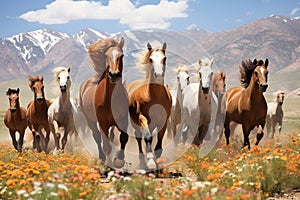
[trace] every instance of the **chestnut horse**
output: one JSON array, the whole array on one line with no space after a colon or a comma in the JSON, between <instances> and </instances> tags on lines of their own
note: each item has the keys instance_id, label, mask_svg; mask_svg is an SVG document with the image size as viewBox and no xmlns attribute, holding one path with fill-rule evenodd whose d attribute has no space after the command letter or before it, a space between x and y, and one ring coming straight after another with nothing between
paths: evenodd
<instances>
[{"instance_id":1,"label":"chestnut horse","mask_svg":"<svg viewBox=\"0 0 300 200\"><path fill-rule=\"evenodd\" d=\"M117 155L114 159L114 166L118 168L124 167L125 161L124 159L125 155L124 151L128 140L127 127L128 129L128 98L126 90L122 83L123 59L123 51L124 41L123 37L118 43L116 40L109 38L105 38L88 47L88 53L97 74L83 82L80 87L80 99L79 97L80 108L85 116L89 127L92 131L93 135L98 147L99 158L104 162L108 159L111 152L111 147L108 140L108 136L110 127L115 126L121 131L120 137L121 149L117 154ZM103 141L103 150L101 146L102 139L101 134L97 126L98 121L102 133L104 134Z\"/></svg>"},{"instance_id":2,"label":"chestnut horse","mask_svg":"<svg viewBox=\"0 0 300 200\"><path fill-rule=\"evenodd\" d=\"M40 77L35 75L36 76L30 76L28 77L29 81L29 86L34 94L34 100L33 100L28 104L27 109L28 126L32 132L33 136L33 148L36 148L38 152L45 151L46 153L48 149L48 145L50 137L50 129L48 121L48 117L47 113L48 109L51 104L51 102L45 98L43 79L43 76ZM44 137L44 135L42 131L44 129L46 132L46 137Z\"/></svg>"},{"instance_id":3,"label":"chestnut horse","mask_svg":"<svg viewBox=\"0 0 300 200\"><path fill-rule=\"evenodd\" d=\"M156 128L158 132L157 137L158 141L155 147L155 152L156 158L160 157L162 153L162 142L167 126L167 122L171 112L172 102L171 95L168 88L164 86L164 80L166 65L166 43L159 49L153 49L149 42L147 45L148 50L141 58L141 64L146 75L146 79L137 80L127 85L127 89L129 98L129 110L139 150L140 156L140 161L143 161L144 156L142 146L142 138L144 138L146 144L147 160L147 167L152 170L157 168L156 163L154 160L154 156L151 149L153 133Z\"/></svg>"},{"instance_id":4,"label":"chestnut horse","mask_svg":"<svg viewBox=\"0 0 300 200\"><path fill-rule=\"evenodd\" d=\"M6 93L9 99L9 108L6 112L4 118L4 122L6 126L9 130L12 140L14 148L21 153L23 144L25 132L26 129L28 124L27 125L26 109L20 106L19 97L20 88L14 89L9 88ZM19 138L17 143L16 136L16 132L20 133L19 134Z\"/></svg>"},{"instance_id":5,"label":"chestnut horse","mask_svg":"<svg viewBox=\"0 0 300 200\"><path fill-rule=\"evenodd\" d=\"M250 149L249 135L252 129L256 126L260 129L257 135L257 140L255 144L258 145L264 134L263 131L265 125L265 121L267 112L267 104L263 94L266 90L268 86L267 81L268 71L267 67L269 62L267 58L264 63L262 60L257 61L255 58L252 62L249 58L248 60L243 60L240 69L240 81L243 87L235 87L227 90L222 100L222 111L226 108L225 113L225 121L224 126L225 130L226 144L229 145L230 129L230 122L232 121L242 125L242 127L244 138L244 147L248 145L248 149Z\"/></svg>"}]
</instances>

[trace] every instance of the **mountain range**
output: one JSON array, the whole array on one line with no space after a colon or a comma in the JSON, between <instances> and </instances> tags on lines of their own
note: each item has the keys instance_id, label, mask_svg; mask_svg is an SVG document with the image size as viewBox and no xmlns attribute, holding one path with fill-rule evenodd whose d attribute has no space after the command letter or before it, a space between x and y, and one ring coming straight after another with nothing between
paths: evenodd
<instances>
[{"instance_id":1,"label":"mountain range","mask_svg":"<svg viewBox=\"0 0 300 200\"><path fill-rule=\"evenodd\" d=\"M47 28L19 34L6 38L0 39L0 82L5 81L25 78L30 74L36 74L43 75L50 80L52 79L52 68L59 66L71 66L72 78L79 82L94 74L94 72L87 54L87 47L97 41L104 38L111 37L118 39L123 36L125 40L124 53L124 76L127 81L132 81L140 76L136 71L137 67L135 63L135 55L146 48L147 42L151 42L152 46L159 47L163 42L167 42L168 71L166 77L166 82L170 84L175 79L173 69L181 64L193 65L202 57L215 57L215 62L214 66L216 71L220 69L227 74L227 80L233 84L238 82L239 65L243 59L264 59L268 58L270 62L269 69L272 78L280 77L282 73L286 76L292 74L299 73L300 65L300 18L291 18L275 15L265 18L259 19L243 26L230 30L218 33L212 33L202 29L181 31L150 29L144 30L128 30L123 32L112 34L94 30L88 28L72 35L51 30ZM300 87L299 81L294 84L292 89Z\"/></svg>"}]
</instances>

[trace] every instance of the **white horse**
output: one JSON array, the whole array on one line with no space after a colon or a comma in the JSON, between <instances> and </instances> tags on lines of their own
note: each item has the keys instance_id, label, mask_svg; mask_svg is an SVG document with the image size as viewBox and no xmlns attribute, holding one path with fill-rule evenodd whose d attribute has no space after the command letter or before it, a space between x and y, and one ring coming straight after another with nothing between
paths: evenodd
<instances>
[{"instance_id":1,"label":"white horse","mask_svg":"<svg viewBox=\"0 0 300 200\"><path fill-rule=\"evenodd\" d=\"M276 125L278 124L278 127L279 135L281 134L283 117L284 115L282 107L284 99L284 96L285 92L283 91L278 91L276 94L276 98L274 102L271 102L266 105L268 105L268 109L266 119L266 124L268 136L270 137L270 133L272 128L272 133L271 137L274 138L275 130Z\"/></svg>"},{"instance_id":2,"label":"white horse","mask_svg":"<svg viewBox=\"0 0 300 200\"><path fill-rule=\"evenodd\" d=\"M182 130L183 138L183 143L193 140L193 144L198 145L202 143L205 136L208 131L209 126L211 118L211 88L212 78L213 72L212 67L214 59L203 58L199 60L199 66L197 70L199 74L200 81L196 83L192 83L185 87L183 91L183 99L182 120L180 126L180 130Z\"/></svg>"},{"instance_id":3,"label":"white horse","mask_svg":"<svg viewBox=\"0 0 300 200\"><path fill-rule=\"evenodd\" d=\"M173 136L173 138L175 138L177 131L177 125L180 124L181 118L181 112L183 96L182 95L183 90L186 86L190 84L190 81L189 70L187 66L182 65L175 69L177 80L177 84L175 89L170 89L170 91L172 98L172 105L171 114L168 120L167 130L168 136L174 135Z\"/></svg>"},{"instance_id":4,"label":"white horse","mask_svg":"<svg viewBox=\"0 0 300 200\"><path fill-rule=\"evenodd\" d=\"M60 93L58 97L54 99L51 105L48 110L48 119L51 131L54 135L55 143L56 147L55 150L64 150L66 144L68 139L68 134L74 133L77 138L77 133L74 122L73 115L76 111L76 105L74 101L70 96L71 79L70 76L70 68L61 67L57 67L53 69L54 75L54 81L59 85ZM60 146L60 141L61 135L64 135L61 142L62 146Z\"/></svg>"}]
</instances>

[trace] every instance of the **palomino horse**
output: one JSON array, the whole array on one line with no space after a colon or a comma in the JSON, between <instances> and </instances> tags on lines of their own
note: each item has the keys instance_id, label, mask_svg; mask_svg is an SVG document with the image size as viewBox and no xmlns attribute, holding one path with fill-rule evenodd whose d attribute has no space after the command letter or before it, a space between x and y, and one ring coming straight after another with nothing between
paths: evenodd
<instances>
[{"instance_id":1,"label":"palomino horse","mask_svg":"<svg viewBox=\"0 0 300 200\"><path fill-rule=\"evenodd\" d=\"M65 146L67 142L69 133L75 133L75 137L77 134L74 122L73 115L76 111L76 107L74 102L72 98L70 98L70 89L72 81L70 75L70 68L61 67L57 67L53 69L54 75L54 81L59 87L60 92L58 98L54 99L48 110L48 118L50 129L54 136L56 146L55 150L64 150ZM63 136L61 143L62 144L60 147L60 139L62 134Z\"/></svg>"},{"instance_id":2,"label":"palomino horse","mask_svg":"<svg viewBox=\"0 0 300 200\"><path fill-rule=\"evenodd\" d=\"M284 114L283 111L282 107L284 99L284 91L278 91L276 95L276 98L274 102L267 103L268 107L266 121L267 132L269 137L270 137L270 133L272 128L272 133L271 137L274 138L275 130L276 125L278 124L278 127L279 135L281 134L282 124Z\"/></svg>"},{"instance_id":3,"label":"palomino horse","mask_svg":"<svg viewBox=\"0 0 300 200\"><path fill-rule=\"evenodd\" d=\"M12 140L14 148L21 153L23 144L25 132L26 129L28 124L27 125L26 109L20 106L19 97L20 88L14 89L9 88L6 93L9 99L9 108L6 112L4 118L4 122L6 126L9 130ZM19 132L19 138L17 143L16 136L16 132Z\"/></svg>"},{"instance_id":4,"label":"palomino horse","mask_svg":"<svg viewBox=\"0 0 300 200\"><path fill-rule=\"evenodd\" d=\"M29 103L27 107L27 111L28 125L33 135L33 148L36 148L38 152L44 151L46 152L47 150L50 137L50 127L49 127L47 111L51 103L49 100L45 99L43 79L43 75L42 77L36 76L29 76L29 86L33 92L34 94L34 100ZM46 136L45 138L42 132L43 128L46 132Z\"/></svg>"},{"instance_id":5,"label":"palomino horse","mask_svg":"<svg viewBox=\"0 0 300 200\"><path fill-rule=\"evenodd\" d=\"M128 139L127 129L128 125L128 98L126 90L122 84L123 54L124 39L122 38L118 43L116 40L109 38L105 38L88 47L88 52L97 75L88 79L81 84L80 89L80 108L83 112L86 118L89 127L93 132L93 136L98 146L99 157L104 163L111 152L111 147L107 139L110 127L115 126L121 131L120 137L121 149L117 154L116 158L114 158L114 166L120 168L124 166L125 162L124 158L125 156L124 152ZM101 145L101 135L97 126L98 121L102 132L104 134L103 141L103 151Z\"/></svg>"},{"instance_id":6,"label":"palomino horse","mask_svg":"<svg viewBox=\"0 0 300 200\"><path fill-rule=\"evenodd\" d=\"M199 66L197 70L199 73L200 81L197 83L192 83L183 89L183 107L181 127L180 129L183 135L183 144L188 140L192 139L194 144L198 145L202 143L208 131L209 126L211 118L211 87L213 71L212 70L212 66L215 59L202 58L204 59L199 59Z\"/></svg>"},{"instance_id":7,"label":"palomino horse","mask_svg":"<svg viewBox=\"0 0 300 200\"><path fill-rule=\"evenodd\" d=\"M157 129L157 143L155 147L155 154L156 158L160 157L162 153L162 142L167 126L167 121L171 113L172 101L171 95L168 88L164 86L164 78L166 66L166 43L159 49L153 49L149 42L147 45L148 50L142 58L140 64L141 64L146 75L146 79L137 80L129 84L127 88L129 99L129 110L138 145L140 156L140 162L144 157L142 146L142 138L144 138L146 144L147 160L147 167L150 169L156 169L156 165L152 151L152 139L154 130Z\"/></svg>"},{"instance_id":8,"label":"palomino horse","mask_svg":"<svg viewBox=\"0 0 300 200\"><path fill-rule=\"evenodd\" d=\"M263 129L265 125L265 121L267 112L267 104L263 94L266 90L268 86L267 82L268 68L267 70L268 62L267 58L264 63L262 60L258 61L255 58L252 62L249 58L249 60L242 61L240 68L240 81L243 87L235 87L227 90L222 100L222 112L226 109L224 126L225 130L226 144L229 145L230 129L230 122L233 121L239 124L242 124L243 133L244 137L244 147L248 145L249 150L250 148L249 135L251 130L256 126L259 128L259 133L257 134L257 138L256 145L258 145L263 136Z\"/></svg>"},{"instance_id":9,"label":"palomino horse","mask_svg":"<svg viewBox=\"0 0 300 200\"><path fill-rule=\"evenodd\" d=\"M170 91L172 98L172 107L171 114L168 120L167 130L169 137L172 133L174 138L175 138L177 130L177 125L180 124L181 119L182 99L182 92L185 87L190 84L190 80L189 71L188 67L182 65L175 69L177 80L177 84L175 89L170 89Z\"/></svg>"},{"instance_id":10,"label":"palomino horse","mask_svg":"<svg viewBox=\"0 0 300 200\"><path fill-rule=\"evenodd\" d=\"M211 110L211 119L210 126L211 134L207 134L207 139L217 140L218 138L216 137L220 136L221 130L223 128L223 124L224 120L222 119L221 110L221 101L226 89L226 82L225 84L226 75L221 71L213 74L212 81L212 91Z\"/></svg>"}]
</instances>

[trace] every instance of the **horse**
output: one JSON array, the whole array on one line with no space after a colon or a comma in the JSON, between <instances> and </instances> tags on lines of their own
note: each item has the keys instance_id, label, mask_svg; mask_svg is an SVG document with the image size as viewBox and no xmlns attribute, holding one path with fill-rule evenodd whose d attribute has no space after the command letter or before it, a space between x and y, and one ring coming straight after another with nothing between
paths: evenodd
<instances>
[{"instance_id":1,"label":"horse","mask_svg":"<svg viewBox=\"0 0 300 200\"><path fill-rule=\"evenodd\" d=\"M203 140L207 134L211 118L211 96L212 92L211 87L213 73L212 66L214 62L214 58L210 59L206 57L198 60L198 64L199 82L192 83L185 87L183 91L183 108L181 125L180 130L182 131L183 143L186 143L188 139L193 139L192 143L196 145L202 144Z\"/></svg>"},{"instance_id":2,"label":"horse","mask_svg":"<svg viewBox=\"0 0 300 200\"><path fill-rule=\"evenodd\" d=\"M263 59L258 61L255 58L252 62L249 58L248 60L243 60L240 66L240 80L242 87L234 87L227 90L222 100L222 113L225 113L224 131L226 139L226 144L229 145L230 129L230 122L232 121L242 125L242 127L244 138L244 142L243 147L248 146L248 149L250 149L249 135L252 129L257 126L259 130L256 137L257 139L255 145L258 145L264 134L263 131L265 124L266 117L267 111L267 104L265 98L263 94L267 89L268 67L269 62L267 58L264 63Z\"/></svg>"},{"instance_id":3,"label":"horse","mask_svg":"<svg viewBox=\"0 0 300 200\"><path fill-rule=\"evenodd\" d=\"M48 114L48 118L50 129L54 136L55 144L55 151L60 150L64 151L65 146L67 142L69 133L75 133L75 136L77 136L77 131L76 131L74 122L73 115L76 111L75 101L70 97L70 90L72 81L70 74L70 68L61 67L57 67L52 70L54 74L54 81L59 87L60 92L58 97L53 100L51 105L49 106L47 114ZM61 147L60 144L61 133L63 136L61 142Z\"/></svg>"},{"instance_id":4,"label":"horse","mask_svg":"<svg viewBox=\"0 0 300 200\"><path fill-rule=\"evenodd\" d=\"M27 107L27 111L28 125L33 135L33 148L38 150L36 151L40 152L43 151L47 152L49 140L50 138L50 127L48 121L48 117L47 113L48 109L51 104L51 102L45 98L43 79L44 79L43 76L40 77L36 75L32 76L28 76L29 84L29 86L34 94L34 100L30 101ZM44 137L44 135L42 131L44 129L46 132L46 137Z\"/></svg>"},{"instance_id":5,"label":"horse","mask_svg":"<svg viewBox=\"0 0 300 200\"><path fill-rule=\"evenodd\" d=\"M172 108L170 116L168 120L167 131L168 135L172 134L174 138L175 138L177 130L177 125L180 124L181 118L182 98L182 92L185 87L190 84L190 81L189 70L187 66L182 65L175 69L177 80L177 84L175 89L170 89L170 91L172 99Z\"/></svg>"},{"instance_id":6,"label":"horse","mask_svg":"<svg viewBox=\"0 0 300 200\"><path fill-rule=\"evenodd\" d=\"M22 152L22 148L24 140L25 131L28 125L27 120L26 113L26 109L20 106L19 97L20 88L14 89L9 88L6 93L9 99L9 108L6 112L4 118L4 123L9 130L11 138L12 138L13 145L14 147L17 151ZM19 134L19 138L17 142L16 138L16 132L20 133Z\"/></svg>"},{"instance_id":7,"label":"horse","mask_svg":"<svg viewBox=\"0 0 300 200\"><path fill-rule=\"evenodd\" d=\"M108 137L110 127L116 126L121 133L120 136L121 150L118 151L113 163L116 168L122 168L125 163L125 156L124 152L128 139L127 129L128 127L128 98L126 90L122 83L123 59L123 52L124 40L122 37L119 42L111 38L105 38L95 43L88 47L88 53L94 68L97 74L89 78L82 83L80 87L80 94L79 101L80 107L85 117L89 127L92 131L93 135L98 147L99 158L104 162L104 164L111 152L111 147L108 140L106 140ZM103 141L103 150L101 146L102 140L101 133L104 134ZM99 125L101 130L98 129L97 122Z\"/></svg>"},{"instance_id":8,"label":"horse","mask_svg":"<svg viewBox=\"0 0 300 200\"><path fill-rule=\"evenodd\" d=\"M140 62L141 68L146 75L145 79L135 80L127 85L127 90L129 98L129 111L136 139L138 144L140 161L143 161L144 155L142 147L142 139L143 137L146 145L147 159L146 167L151 170L157 169L157 164L154 159L154 155L151 148L154 130L157 130L157 142L155 148L155 157L158 158L162 155L162 143L167 126L167 122L171 112L172 104L172 98L168 88L164 84L164 79L166 67L166 43L163 43L162 48L152 48L151 44L147 42L147 50L140 58Z\"/></svg>"},{"instance_id":9,"label":"horse","mask_svg":"<svg viewBox=\"0 0 300 200\"><path fill-rule=\"evenodd\" d=\"M225 78L226 80L226 76L220 69L220 72L217 72L213 73L212 80L212 86L211 105L211 121L210 126L211 126L210 130L211 130L210 134L207 134L207 139L214 139L212 140L218 139L215 137L218 137L223 125L223 121L221 113L221 104L222 98L226 90L226 85Z\"/></svg>"},{"instance_id":10,"label":"horse","mask_svg":"<svg viewBox=\"0 0 300 200\"><path fill-rule=\"evenodd\" d=\"M267 103L268 107L266 119L266 124L268 136L270 136L270 133L272 129L272 133L271 137L274 138L275 130L276 125L278 124L278 127L279 135L281 134L283 117L284 115L282 107L284 99L284 96L285 92L283 91L277 91L276 96L276 98L274 102Z\"/></svg>"}]
</instances>

